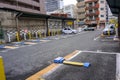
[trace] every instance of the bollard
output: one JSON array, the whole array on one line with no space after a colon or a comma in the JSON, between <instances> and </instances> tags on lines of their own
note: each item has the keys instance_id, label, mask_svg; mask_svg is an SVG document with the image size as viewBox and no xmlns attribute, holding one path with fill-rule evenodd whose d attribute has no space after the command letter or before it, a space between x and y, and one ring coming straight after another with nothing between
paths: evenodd
<instances>
[{"instance_id":1,"label":"bollard","mask_svg":"<svg viewBox=\"0 0 120 80\"><path fill-rule=\"evenodd\" d=\"M52 36L54 36L53 29L52 31Z\"/></svg>"},{"instance_id":2,"label":"bollard","mask_svg":"<svg viewBox=\"0 0 120 80\"><path fill-rule=\"evenodd\" d=\"M53 33L55 37L55 29L53 32Z\"/></svg>"},{"instance_id":3,"label":"bollard","mask_svg":"<svg viewBox=\"0 0 120 80\"><path fill-rule=\"evenodd\" d=\"M11 35L7 33L8 37L8 42L11 42Z\"/></svg>"},{"instance_id":4,"label":"bollard","mask_svg":"<svg viewBox=\"0 0 120 80\"><path fill-rule=\"evenodd\" d=\"M46 33L44 31L44 36L46 39Z\"/></svg>"},{"instance_id":5,"label":"bollard","mask_svg":"<svg viewBox=\"0 0 120 80\"><path fill-rule=\"evenodd\" d=\"M50 36L50 30L48 30L48 36Z\"/></svg>"},{"instance_id":6,"label":"bollard","mask_svg":"<svg viewBox=\"0 0 120 80\"><path fill-rule=\"evenodd\" d=\"M16 36L18 43L20 40L19 33L17 31Z\"/></svg>"},{"instance_id":7,"label":"bollard","mask_svg":"<svg viewBox=\"0 0 120 80\"><path fill-rule=\"evenodd\" d=\"M28 32L29 39L31 39L31 34L32 33Z\"/></svg>"},{"instance_id":8,"label":"bollard","mask_svg":"<svg viewBox=\"0 0 120 80\"><path fill-rule=\"evenodd\" d=\"M6 78L4 68L2 57L0 55L0 80L6 80Z\"/></svg>"},{"instance_id":9,"label":"bollard","mask_svg":"<svg viewBox=\"0 0 120 80\"><path fill-rule=\"evenodd\" d=\"M59 36L61 34L61 30L59 30Z\"/></svg>"},{"instance_id":10,"label":"bollard","mask_svg":"<svg viewBox=\"0 0 120 80\"><path fill-rule=\"evenodd\" d=\"M38 32L39 39L40 38L42 38L41 33L42 32Z\"/></svg>"},{"instance_id":11,"label":"bollard","mask_svg":"<svg viewBox=\"0 0 120 80\"><path fill-rule=\"evenodd\" d=\"M24 33L24 40L27 40L26 35L26 33Z\"/></svg>"},{"instance_id":12,"label":"bollard","mask_svg":"<svg viewBox=\"0 0 120 80\"><path fill-rule=\"evenodd\" d=\"M38 36L37 31L36 33L35 31L36 38L37 40Z\"/></svg>"},{"instance_id":13,"label":"bollard","mask_svg":"<svg viewBox=\"0 0 120 80\"><path fill-rule=\"evenodd\" d=\"M2 40L1 42L0 40L0 44L3 44Z\"/></svg>"},{"instance_id":14,"label":"bollard","mask_svg":"<svg viewBox=\"0 0 120 80\"><path fill-rule=\"evenodd\" d=\"M59 30L57 30L57 35L59 35Z\"/></svg>"},{"instance_id":15,"label":"bollard","mask_svg":"<svg viewBox=\"0 0 120 80\"><path fill-rule=\"evenodd\" d=\"M108 36L110 36L110 30L108 30Z\"/></svg>"}]
</instances>

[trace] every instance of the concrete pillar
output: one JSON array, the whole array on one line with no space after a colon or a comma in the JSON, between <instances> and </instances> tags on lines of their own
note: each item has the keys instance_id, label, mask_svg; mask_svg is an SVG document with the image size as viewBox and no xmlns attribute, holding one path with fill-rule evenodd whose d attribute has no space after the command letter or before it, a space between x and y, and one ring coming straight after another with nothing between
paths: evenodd
<instances>
[{"instance_id":1,"label":"concrete pillar","mask_svg":"<svg viewBox=\"0 0 120 80\"><path fill-rule=\"evenodd\" d=\"M72 25L74 30L75 27L74 24L75 26L74 21L73 19L73 25Z\"/></svg>"},{"instance_id":2,"label":"concrete pillar","mask_svg":"<svg viewBox=\"0 0 120 80\"><path fill-rule=\"evenodd\" d=\"M118 19L118 37L120 40L120 12L119 10Z\"/></svg>"},{"instance_id":3,"label":"concrete pillar","mask_svg":"<svg viewBox=\"0 0 120 80\"><path fill-rule=\"evenodd\" d=\"M48 22L48 18L46 18L46 36L49 36L49 31Z\"/></svg>"},{"instance_id":4,"label":"concrete pillar","mask_svg":"<svg viewBox=\"0 0 120 80\"><path fill-rule=\"evenodd\" d=\"M65 20L62 20L62 28L66 27L65 26Z\"/></svg>"}]
</instances>

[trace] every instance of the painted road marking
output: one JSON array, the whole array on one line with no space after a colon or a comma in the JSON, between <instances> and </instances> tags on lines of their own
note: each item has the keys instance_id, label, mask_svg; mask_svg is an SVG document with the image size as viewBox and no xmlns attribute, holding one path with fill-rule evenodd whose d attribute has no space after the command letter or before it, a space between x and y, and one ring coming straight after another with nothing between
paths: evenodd
<instances>
[{"instance_id":1,"label":"painted road marking","mask_svg":"<svg viewBox=\"0 0 120 80\"><path fill-rule=\"evenodd\" d=\"M99 36L95 38L94 37L94 41L95 41L101 37Z\"/></svg>"},{"instance_id":2,"label":"painted road marking","mask_svg":"<svg viewBox=\"0 0 120 80\"><path fill-rule=\"evenodd\" d=\"M30 42L26 42L24 44L31 45L38 44L36 43Z\"/></svg>"},{"instance_id":3,"label":"painted road marking","mask_svg":"<svg viewBox=\"0 0 120 80\"><path fill-rule=\"evenodd\" d=\"M19 47L11 46L6 46L3 48L14 49L18 48Z\"/></svg>"},{"instance_id":4,"label":"painted road marking","mask_svg":"<svg viewBox=\"0 0 120 80\"><path fill-rule=\"evenodd\" d=\"M49 40L41 40L39 41L46 42L51 41Z\"/></svg>"},{"instance_id":5,"label":"painted road marking","mask_svg":"<svg viewBox=\"0 0 120 80\"><path fill-rule=\"evenodd\" d=\"M4 68L3 60L1 56L0 57L0 80L6 80L6 78Z\"/></svg>"},{"instance_id":6,"label":"painted road marking","mask_svg":"<svg viewBox=\"0 0 120 80\"><path fill-rule=\"evenodd\" d=\"M120 54L117 54L116 59L116 80L120 80Z\"/></svg>"},{"instance_id":7,"label":"painted road marking","mask_svg":"<svg viewBox=\"0 0 120 80\"><path fill-rule=\"evenodd\" d=\"M101 49L99 53L99 51L81 51L84 52L94 53L105 54L120 54L120 53L110 52L100 52L102 51Z\"/></svg>"},{"instance_id":8,"label":"painted road marking","mask_svg":"<svg viewBox=\"0 0 120 80\"><path fill-rule=\"evenodd\" d=\"M60 65L61 64L56 64L55 63L51 64L51 65L47 67L35 74L26 79L27 80L39 80L40 78L41 77L47 73L51 72L51 71ZM69 60L70 58L76 54L77 54L81 51L77 50L72 53L64 57L66 60Z\"/></svg>"},{"instance_id":9,"label":"painted road marking","mask_svg":"<svg viewBox=\"0 0 120 80\"><path fill-rule=\"evenodd\" d=\"M87 33L89 32L84 32L86 31L82 32L81 32L76 35Z\"/></svg>"},{"instance_id":10,"label":"painted road marking","mask_svg":"<svg viewBox=\"0 0 120 80\"><path fill-rule=\"evenodd\" d=\"M63 65L65 64L60 64L58 65L53 69L49 71L45 74L42 76L44 77L51 74L52 73L58 69ZM71 60L72 59L82 52L83 51L77 51L79 52L75 52L77 53L73 55L74 54L71 54L67 56L66 55L66 60Z\"/></svg>"}]
</instances>

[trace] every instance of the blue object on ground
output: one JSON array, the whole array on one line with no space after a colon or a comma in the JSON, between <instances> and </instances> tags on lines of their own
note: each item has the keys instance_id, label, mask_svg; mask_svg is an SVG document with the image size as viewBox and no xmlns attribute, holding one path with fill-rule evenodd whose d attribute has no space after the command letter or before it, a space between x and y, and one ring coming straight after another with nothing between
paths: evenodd
<instances>
[{"instance_id":1,"label":"blue object on ground","mask_svg":"<svg viewBox=\"0 0 120 80\"><path fill-rule=\"evenodd\" d=\"M21 46L22 45L26 44L24 42L20 42Z\"/></svg>"},{"instance_id":2,"label":"blue object on ground","mask_svg":"<svg viewBox=\"0 0 120 80\"><path fill-rule=\"evenodd\" d=\"M40 42L40 39L37 39L36 42Z\"/></svg>"},{"instance_id":3,"label":"blue object on ground","mask_svg":"<svg viewBox=\"0 0 120 80\"><path fill-rule=\"evenodd\" d=\"M62 57L57 57L59 58L54 59L54 63L63 63L64 60L66 60Z\"/></svg>"},{"instance_id":4,"label":"blue object on ground","mask_svg":"<svg viewBox=\"0 0 120 80\"><path fill-rule=\"evenodd\" d=\"M91 63L87 62L86 63L85 62L83 66L87 68L91 65L89 64Z\"/></svg>"},{"instance_id":5,"label":"blue object on ground","mask_svg":"<svg viewBox=\"0 0 120 80\"><path fill-rule=\"evenodd\" d=\"M0 45L0 47L1 49L5 47L5 45Z\"/></svg>"}]
</instances>

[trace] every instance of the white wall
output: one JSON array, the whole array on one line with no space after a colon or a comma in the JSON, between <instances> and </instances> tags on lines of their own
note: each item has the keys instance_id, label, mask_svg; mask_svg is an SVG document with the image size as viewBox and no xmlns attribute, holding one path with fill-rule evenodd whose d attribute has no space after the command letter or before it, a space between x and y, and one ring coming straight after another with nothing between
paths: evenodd
<instances>
[{"instance_id":1,"label":"white wall","mask_svg":"<svg viewBox=\"0 0 120 80\"><path fill-rule=\"evenodd\" d=\"M74 15L74 5L67 5L66 7L65 5L63 10L65 11L63 12L71 15L68 15L68 17L72 17L73 19Z\"/></svg>"},{"instance_id":2,"label":"white wall","mask_svg":"<svg viewBox=\"0 0 120 80\"><path fill-rule=\"evenodd\" d=\"M106 0L99 0L100 8L99 7L100 15L99 16L100 20L106 20ZM101 1L104 1L104 3L101 3ZM101 17L101 15L104 15L104 17ZM101 10L102 7L104 10Z\"/></svg>"}]
</instances>

